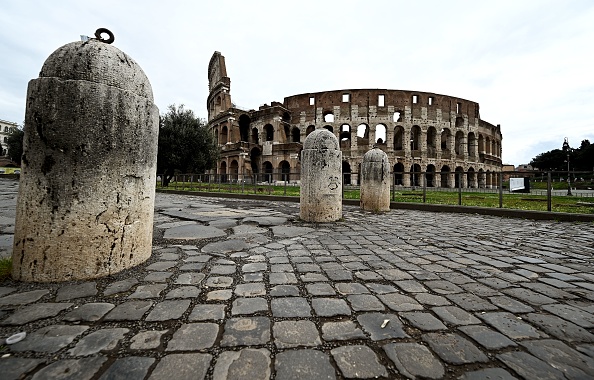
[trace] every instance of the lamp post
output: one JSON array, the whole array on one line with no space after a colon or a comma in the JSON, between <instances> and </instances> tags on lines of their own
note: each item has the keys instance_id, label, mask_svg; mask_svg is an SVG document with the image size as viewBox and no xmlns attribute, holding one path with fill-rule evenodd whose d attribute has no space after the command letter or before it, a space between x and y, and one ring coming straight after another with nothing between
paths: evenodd
<instances>
[{"instance_id":1,"label":"lamp post","mask_svg":"<svg viewBox=\"0 0 594 380\"><path fill-rule=\"evenodd\" d=\"M566 163L567 161L567 171L568 179L567 177L568 189L567 196L572 196L570 178L570 162L569 157L571 148L570 148L567 137L565 137L564 142L562 148L563 150L566 154L567 158Z\"/></svg>"}]
</instances>

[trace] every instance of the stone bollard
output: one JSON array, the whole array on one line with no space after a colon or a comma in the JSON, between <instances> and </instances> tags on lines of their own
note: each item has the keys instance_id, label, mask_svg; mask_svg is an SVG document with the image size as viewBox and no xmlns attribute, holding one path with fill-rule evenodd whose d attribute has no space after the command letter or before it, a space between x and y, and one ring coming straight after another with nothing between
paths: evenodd
<instances>
[{"instance_id":1,"label":"stone bollard","mask_svg":"<svg viewBox=\"0 0 594 380\"><path fill-rule=\"evenodd\" d=\"M300 202L300 218L309 222L331 222L339 220L342 216L342 155L337 138L326 129L317 129L308 135L304 142L301 154L301 179Z\"/></svg>"},{"instance_id":2,"label":"stone bollard","mask_svg":"<svg viewBox=\"0 0 594 380\"><path fill-rule=\"evenodd\" d=\"M24 147L15 225L12 275L15 280L45 282L89 279L109 275L143 262L151 256L159 115L148 79L136 62L120 50L104 42L99 38L64 45L49 56L42 67L39 78L29 81L24 131Z\"/></svg>"},{"instance_id":3,"label":"stone bollard","mask_svg":"<svg viewBox=\"0 0 594 380\"><path fill-rule=\"evenodd\" d=\"M361 167L360 202L360 206L362 210L377 212L382 212L389 211L390 207L390 177L389 172L390 166L388 160L387 154L377 147L375 147L364 155Z\"/></svg>"}]
</instances>

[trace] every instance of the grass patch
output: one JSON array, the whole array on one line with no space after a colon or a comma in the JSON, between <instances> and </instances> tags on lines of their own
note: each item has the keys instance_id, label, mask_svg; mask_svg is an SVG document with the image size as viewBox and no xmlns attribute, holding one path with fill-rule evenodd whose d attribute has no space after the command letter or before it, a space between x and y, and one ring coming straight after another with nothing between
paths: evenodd
<instances>
[{"instance_id":1,"label":"grass patch","mask_svg":"<svg viewBox=\"0 0 594 380\"><path fill-rule=\"evenodd\" d=\"M5 280L10 279L11 275L12 266L12 262L11 258L4 258L0 259L0 282L2 282Z\"/></svg>"}]
</instances>

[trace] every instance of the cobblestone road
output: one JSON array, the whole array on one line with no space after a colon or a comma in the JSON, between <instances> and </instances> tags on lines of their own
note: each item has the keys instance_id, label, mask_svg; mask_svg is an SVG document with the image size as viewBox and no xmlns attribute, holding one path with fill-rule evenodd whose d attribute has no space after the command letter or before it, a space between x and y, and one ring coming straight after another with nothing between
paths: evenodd
<instances>
[{"instance_id":1,"label":"cobblestone road","mask_svg":"<svg viewBox=\"0 0 594 380\"><path fill-rule=\"evenodd\" d=\"M27 337L19 343L1 346L0 378L67 379L339 379L343 378L594 379L594 224L531 221L482 216L395 211L379 216L345 206L343 222L320 225L299 222L297 204L157 194L153 256L145 264L111 277L94 281L58 284L23 284L8 281L0 285L0 339L25 330ZM6 218L0 219L5 240L11 232L10 209ZM0 194L4 206L12 201L6 187Z\"/></svg>"}]
</instances>

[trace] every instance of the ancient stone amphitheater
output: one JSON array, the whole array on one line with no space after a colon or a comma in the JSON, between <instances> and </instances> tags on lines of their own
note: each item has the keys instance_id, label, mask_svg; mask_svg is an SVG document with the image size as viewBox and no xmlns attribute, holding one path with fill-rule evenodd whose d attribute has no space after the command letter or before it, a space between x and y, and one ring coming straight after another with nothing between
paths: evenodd
<instances>
[{"instance_id":1,"label":"ancient stone amphitheater","mask_svg":"<svg viewBox=\"0 0 594 380\"><path fill-rule=\"evenodd\" d=\"M208 126L216 137L221 150L221 156L214 173L219 174L222 181L281 181L298 182L300 171L300 152L306 136L317 128L325 128L335 134L340 141L343 161L344 184L358 184L360 164L365 153L375 145L387 153L392 170L392 182L396 185L438 187L473 187L488 188L496 186L496 173L501 171L501 148L502 136L500 127L480 119L479 103L451 96L417 91L381 89L350 89L301 94L287 97L281 102L261 105L258 110L243 110L231 102L230 79L226 74L225 58L218 52L214 52L209 65Z\"/></svg>"}]
</instances>

